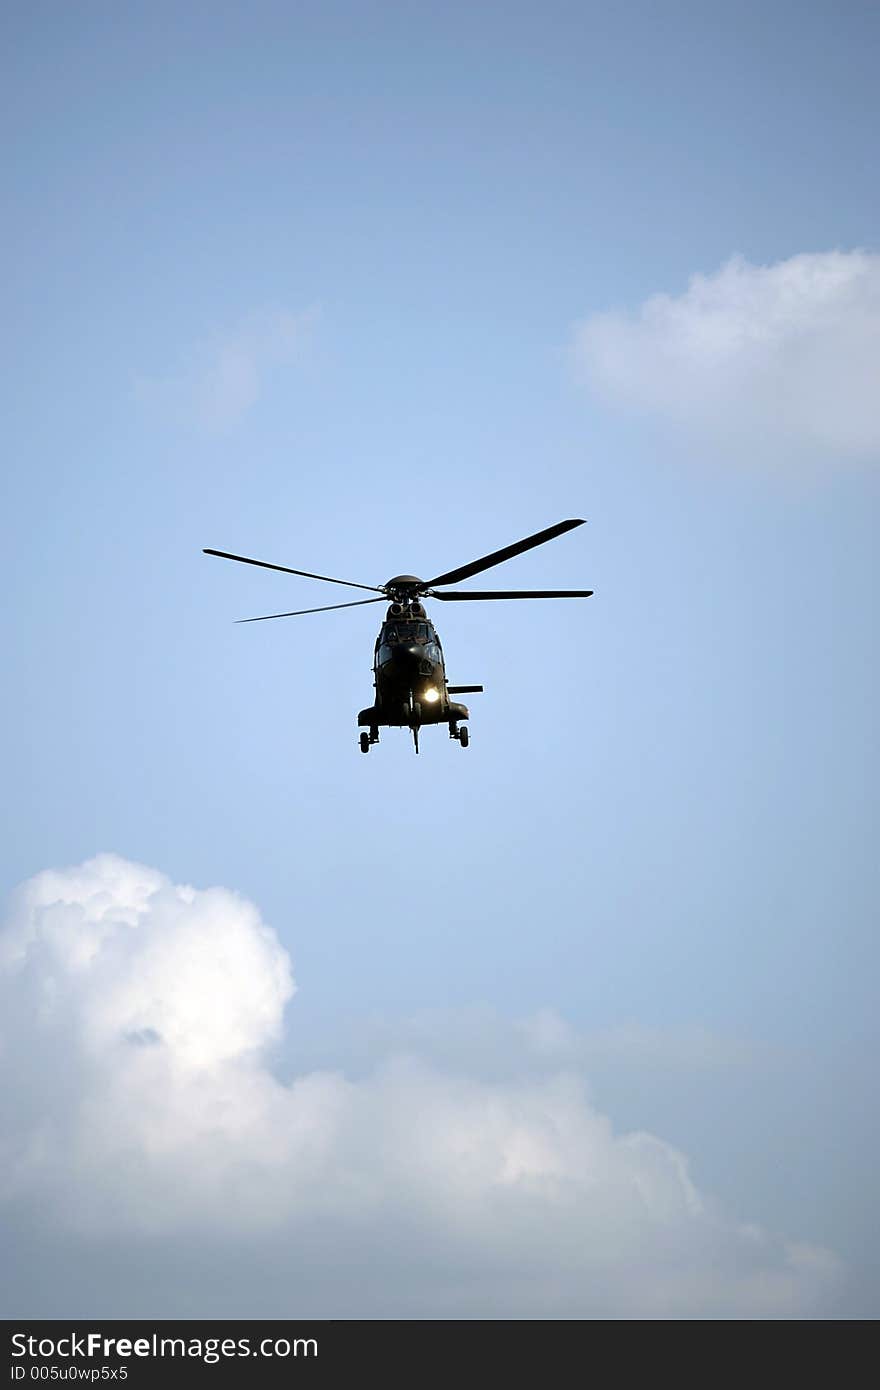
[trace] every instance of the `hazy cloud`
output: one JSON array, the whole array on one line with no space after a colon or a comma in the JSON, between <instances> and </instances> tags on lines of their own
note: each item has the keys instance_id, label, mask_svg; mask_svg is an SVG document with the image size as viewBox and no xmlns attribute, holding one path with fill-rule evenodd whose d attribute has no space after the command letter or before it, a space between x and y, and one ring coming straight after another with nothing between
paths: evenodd
<instances>
[{"instance_id":1,"label":"hazy cloud","mask_svg":"<svg viewBox=\"0 0 880 1390\"><path fill-rule=\"evenodd\" d=\"M388 1060L360 1079L314 1070L282 1085L266 1060L294 987L288 955L252 905L227 890L179 887L154 870L106 854L75 868L42 872L20 889L0 942L0 1068L7 1100L0 1130L0 1199L16 1255L18 1312L198 1314L365 1316L795 1316L821 1313L836 1289L839 1267L831 1253L782 1240L732 1218L695 1188L681 1152L650 1133L616 1134L572 1073L537 1074L487 1081L410 1056ZM564 1057L577 1045L564 1024L548 1013L526 1026L528 1047ZM28 1304L29 1245L42 1252ZM195 1283L191 1261L198 1250L207 1252ZM120 1261L133 1277L119 1280Z\"/></svg>"},{"instance_id":2,"label":"hazy cloud","mask_svg":"<svg viewBox=\"0 0 880 1390\"><path fill-rule=\"evenodd\" d=\"M487 1007L449 1010L425 1010L405 1018L358 1020L346 1037L334 1032L332 1053L345 1056L346 1065L361 1069L365 1063L377 1064L392 1053L406 1051L446 1071L463 1071L492 1081L540 1075L560 1068L593 1078L598 1070L607 1075L610 1068L631 1070L633 1074L662 1073L690 1077L758 1066L765 1069L782 1061L781 1051L697 1027L649 1028L633 1023L587 1032L579 1031L552 1009L545 1008L523 1018L509 1020ZM324 1055L330 1051L324 1039Z\"/></svg>"},{"instance_id":3,"label":"hazy cloud","mask_svg":"<svg viewBox=\"0 0 880 1390\"><path fill-rule=\"evenodd\" d=\"M296 315L280 308L252 315L234 327L196 344L187 351L177 369L162 377L137 376L134 391L141 402L164 416L193 424L207 431L223 431L238 421L257 402L267 378L273 370L296 362L317 317L313 309Z\"/></svg>"},{"instance_id":4,"label":"hazy cloud","mask_svg":"<svg viewBox=\"0 0 880 1390\"><path fill-rule=\"evenodd\" d=\"M737 256L712 275L695 275L682 295L655 294L633 313L614 311L593 314L576 327L574 349L578 374L597 396L616 406L653 416L694 434L721 451L748 449L750 456L788 460L805 455L817 460L880 460L880 255L861 251L801 254L771 266L756 266Z\"/></svg>"}]
</instances>

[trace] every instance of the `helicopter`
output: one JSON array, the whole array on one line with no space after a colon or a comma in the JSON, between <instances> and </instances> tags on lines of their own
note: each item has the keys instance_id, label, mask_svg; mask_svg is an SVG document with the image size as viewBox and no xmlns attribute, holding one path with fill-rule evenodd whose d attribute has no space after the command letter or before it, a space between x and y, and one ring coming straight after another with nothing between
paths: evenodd
<instances>
[{"instance_id":1,"label":"helicopter","mask_svg":"<svg viewBox=\"0 0 880 1390\"><path fill-rule=\"evenodd\" d=\"M379 727L409 728L418 755L421 726L446 723L450 737L465 749L469 743L469 708L449 696L483 692L482 685L451 685L447 682L444 656L437 632L422 603L423 597L445 602L550 598L587 598L593 590L442 591L447 585L467 579L584 524L584 519L568 519L494 552L426 581L412 575L398 575L380 586L366 585L303 571L206 547L202 553L243 563L376 593L375 598L238 620L247 623L384 602L390 602L375 645L373 666L375 702L358 713L360 750L366 754L379 740Z\"/></svg>"}]
</instances>

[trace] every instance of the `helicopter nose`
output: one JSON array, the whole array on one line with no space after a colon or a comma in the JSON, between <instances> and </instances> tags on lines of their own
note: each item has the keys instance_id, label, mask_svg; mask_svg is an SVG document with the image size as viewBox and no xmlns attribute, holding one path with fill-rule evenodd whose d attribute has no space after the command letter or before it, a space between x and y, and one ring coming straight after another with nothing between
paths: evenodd
<instances>
[{"instance_id":1,"label":"helicopter nose","mask_svg":"<svg viewBox=\"0 0 880 1390\"><path fill-rule=\"evenodd\" d=\"M416 644L406 646L400 645L394 649L394 659L401 667L406 667L411 665L418 660L421 654L421 650Z\"/></svg>"}]
</instances>

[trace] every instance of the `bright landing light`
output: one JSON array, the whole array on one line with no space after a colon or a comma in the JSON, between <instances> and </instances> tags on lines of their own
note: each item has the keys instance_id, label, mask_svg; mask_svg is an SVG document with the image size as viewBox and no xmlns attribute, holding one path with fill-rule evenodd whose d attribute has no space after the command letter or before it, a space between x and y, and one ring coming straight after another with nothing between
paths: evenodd
<instances>
[{"instance_id":1,"label":"bright landing light","mask_svg":"<svg viewBox=\"0 0 880 1390\"><path fill-rule=\"evenodd\" d=\"M439 698L439 691L434 687L430 687L425 690L423 698L430 703L436 702Z\"/></svg>"}]
</instances>

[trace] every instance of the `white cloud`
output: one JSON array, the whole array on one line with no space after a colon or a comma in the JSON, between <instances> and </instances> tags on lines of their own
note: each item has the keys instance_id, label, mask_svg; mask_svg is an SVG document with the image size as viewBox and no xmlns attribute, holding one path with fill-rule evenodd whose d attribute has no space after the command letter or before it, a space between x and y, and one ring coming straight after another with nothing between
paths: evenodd
<instances>
[{"instance_id":1,"label":"white cloud","mask_svg":"<svg viewBox=\"0 0 880 1390\"><path fill-rule=\"evenodd\" d=\"M313 309L297 315L279 308L252 315L230 330L215 335L191 348L176 371L162 377L138 376L135 381L135 395L145 405L172 419L188 421L207 431L223 431L237 422L259 399L267 377L274 369L296 362L317 317Z\"/></svg>"},{"instance_id":2,"label":"white cloud","mask_svg":"<svg viewBox=\"0 0 880 1390\"><path fill-rule=\"evenodd\" d=\"M78 1272L95 1249L122 1240L133 1289L159 1249L165 1253L162 1282L126 1309L118 1260L94 1276L89 1311L161 1315L185 1305L192 1315L230 1307L246 1317L286 1309L317 1316L795 1316L822 1313L837 1286L838 1262L827 1251L786 1243L729 1217L695 1188L681 1152L648 1133L615 1134L573 1074L531 1075L487 1082L406 1056L390 1060L356 1082L339 1073L311 1072L282 1085L266 1061L294 987L287 955L252 905L226 890L176 887L157 871L105 854L77 868L38 874L17 894L0 953L0 1068L7 1097L0 1133L0 1198L17 1230L19 1281L27 1261L28 1230L41 1251L39 1313L83 1311L81 1277L45 1260L47 1230ZM537 1050L565 1053L572 1043L563 1025L547 1014L530 1029ZM199 1248L216 1252L194 1294L187 1262ZM253 1272L253 1249L262 1251L263 1275Z\"/></svg>"},{"instance_id":3,"label":"white cloud","mask_svg":"<svg viewBox=\"0 0 880 1390\"><path fill-rule=\"evenodd\" d=\"M695 275L682 295L655 294L633 314L616 311L593 314L576 327L574 349L578 373L596 395L612 404L649 414L695 435L723 452L749 450L749 457L790 459L804 456L827 461L880 459L880 255L861 251L798 255L771 266L756 266L737 256L713 275Z\"/></svg>"}]
</instances>

